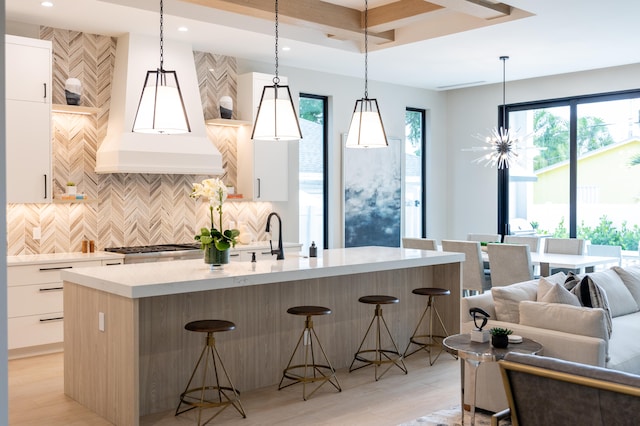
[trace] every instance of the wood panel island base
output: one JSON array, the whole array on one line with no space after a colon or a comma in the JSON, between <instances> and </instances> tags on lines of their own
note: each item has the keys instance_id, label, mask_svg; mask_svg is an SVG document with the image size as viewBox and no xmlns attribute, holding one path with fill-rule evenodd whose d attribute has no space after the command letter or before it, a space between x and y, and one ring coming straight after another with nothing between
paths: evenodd
<instances>
[{"instance_id":1,"label":"wood panel island base","mask_svg":"<svg viewBox=\"0 0 640 426\"><path fill-rule=\"evenodd\" d=\"M329 358L336 369L348 367L371 318L370 307L357 302L359 297L370 294L387 294L399 297L400 303L384 309L384 314L393 335L403 350L424 307L425 300L410 293L416 287L434 286L449 289L452 294L437 307L450 334L459 333L462 254L386 247L361 247L356 248L324 250L318 259L292 255L282 261L232 262L219 271L209 271L208 266L199 260L121 265L108 268L87 268L64 272L64 382L65 394L117 425L138 425L140 417L148 414L174 409L203 345L202 336L183 330L187 322L203 319L223 319L236 323L236 330L216 336L217 346L234 383L241 392L278 384L299 334L299 320L286 313L287 308L298 305L319 305L331 308L333 313L316 321L314 327L324 343Z\"/></svg>"}]
</instances>

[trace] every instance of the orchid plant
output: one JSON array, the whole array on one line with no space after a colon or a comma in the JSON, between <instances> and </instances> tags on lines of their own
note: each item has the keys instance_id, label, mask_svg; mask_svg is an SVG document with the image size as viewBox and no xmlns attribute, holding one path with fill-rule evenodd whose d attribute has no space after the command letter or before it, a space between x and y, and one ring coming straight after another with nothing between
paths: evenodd
<instances>
[{"instance_id":1,"label":"orchid plant","mask_svg":"<svg viewBox=\"0 0 640 426\"><path fill-rule=\"evenodd\" d=\"M211 225L210 229L202 227L199 235L195 235L195 240L200 242L203 250L207 248L210 244L214 244L217 250L223 251L236 246L236 239L240 233L238 229L232 229L222 230L223 222L223 204L228 195L228 190L224 183L218 178L204 179L201 183L194 183L190 197L197 199L202 197L209 199L209 205ZM218 213L219 227L216 228L214 221L214 210Z\"/></svg>"}]
</instances>

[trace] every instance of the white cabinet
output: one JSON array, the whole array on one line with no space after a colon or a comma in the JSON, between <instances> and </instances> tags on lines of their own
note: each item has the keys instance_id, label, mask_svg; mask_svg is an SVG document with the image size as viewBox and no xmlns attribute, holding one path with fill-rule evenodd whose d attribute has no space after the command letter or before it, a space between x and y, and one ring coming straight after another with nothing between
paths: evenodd
<instances>
[{"instance_id":1,"label":"white cabinet","mask_svg":"<svg viewBox=\"0 0 640 426\"><path fill-rule=\"evenodd\" d=\"M52 154L51 131L51 90L52 50L50 41L40 40L7 35L5 44L6 52L6 162L7 184L7 203L47 203L52 201Z\"/></svg>"},{"instance_id":2,"label":"white cabinet","mask_svg":"<svg viewBox=\"0 0 640 426\"><path fill-rule=\"evenodd\" d=\"M288 141L275 141L251 140L252 127L244 126L238 129L237 147L238 161L237 192L243 194L244 197L257 201L288 201ZM257 73L248 73L238 76L238 111L240 119L254 123L264 85L273 85L273 75ZM287 85L287 78L280 76L280 81L282 85Z\"/></svg>"},{"instance_id":3,"label":"white cabinet","mask_svg":"<svg viewBox=\"0 0 640 426\"><path fill-rule=\"evenodd\" d=\"M59 350L63 341L63 284L59 271L72 268L121 264L123 259L80 259L58 262L36 262L24 265L8 265L7 273L8 349L28 354L30 347L42 347L47 344L53 350ZM41 351L47 352L46 348Z\"/></svg>"}]
</instances>

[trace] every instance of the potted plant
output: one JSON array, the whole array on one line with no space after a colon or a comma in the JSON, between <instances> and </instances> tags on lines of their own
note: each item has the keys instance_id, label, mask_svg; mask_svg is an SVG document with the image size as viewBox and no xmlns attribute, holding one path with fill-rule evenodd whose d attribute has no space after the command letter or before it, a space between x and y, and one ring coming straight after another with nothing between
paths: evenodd
<instances>
[{"instance_id":1,"label":"potted plant","mask_svg":"<svg viewBox=\"0 0 640 426\"><path fill-rule=\"evenodd\" d=\"M201 247L204 251L204 262L210 264L212 269L220 266L229 262L229 250L231 246L235 247L240 232L236 229L231 229L223 230L223 203L227 198L228 192L227 188L220 179L214 178L202 180L202 183L194 183L191 197L196 199L201 197L208 198L209 202L210 220L210 228L201 228L200 233L195 236L195 240L201 242ZM219 227L214 223L214 209L217 211Z\"/></svg>"},{"instance_id":2,"label":"potted plant","mask_svg":"<svg viewBox=\"0 0 640 426\"><path fill-rule=\"evenodd\" d=\"M508 336L514 332L512 330L505 328L495 327L490 329L491 339L491 343L493 347L500 348L506 348L508 345Z\"/></svg>"},{"instance_id":3,"label":"potted plant","mask_svg":"<svg viewBox=\"0 0 640 426\"><path fill-rule=\"evenodd\" d=\"M77 191L77 189L74 182L70 181L66 183L66 193L69 195L76 195Z\"/></svg>"}]
</instances>

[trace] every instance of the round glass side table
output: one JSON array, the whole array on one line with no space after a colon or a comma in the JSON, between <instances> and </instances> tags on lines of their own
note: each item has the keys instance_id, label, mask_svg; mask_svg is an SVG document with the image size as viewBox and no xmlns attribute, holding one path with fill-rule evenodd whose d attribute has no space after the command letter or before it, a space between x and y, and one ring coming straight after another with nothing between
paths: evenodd
<instances>
[{"instance_id":1,"label":"round glass side table","mask_svg":"<svg viewBox=\"0 0 640 426\"><path fill-rule=\"evenodd\" d=\"M469 333L449 336L443 340L443 345L448 351L458 355L460 359L461 373L461 409L462 415L461 424L464 425L465 371L469 371L471 404L470 407L470 422L471 426L475 426L476 383L477 373L477 369L482 362L495 362L503 359L506 354L510 352L515 352L527 354L541 354L543 350L543 346L539 343L525 337L521 343L511 343L505 348L494 348L489 342L481 343L471 341Z\"/></svg>"}]
</instances>

